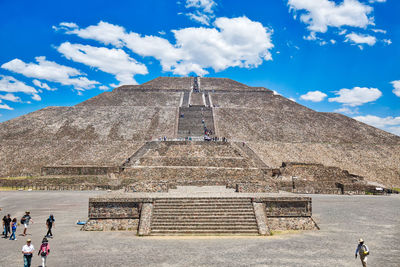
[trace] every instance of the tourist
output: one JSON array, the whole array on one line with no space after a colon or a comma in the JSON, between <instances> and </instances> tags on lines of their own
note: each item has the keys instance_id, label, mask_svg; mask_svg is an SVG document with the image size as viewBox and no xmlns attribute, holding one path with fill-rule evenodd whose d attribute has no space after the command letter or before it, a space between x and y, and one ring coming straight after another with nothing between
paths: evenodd
<instances>
[{"instance_id":1,"label":"tourist","mask_svg":"<svg viewBox=\"0 0 400 267\"><path fill-rule=\"evenodd\" d=\"M4 232L4 238L7 238L8 237L8 233L10 233L11 235L10 226L12 220L10 214L6 215L8 216L4 216L3 220Z\"/></svg>"},{"instance_id":2,"label":"tourist","mask_svg":"<svg viewBox=\"0 0 400 267\"><path fill-rule=\"evenodd\" d=\"M23 236L26 236L27 228L29 227L29 223L32 222L33 224L33 220L31 219L30 212L28 211L26 211L26 214L22 217L21 222L21 223L25 225L24 226Z\"/></svg>"},{"instance_id":3,"label":"tourist","mask_svg":"<svg viewBox=\"0 0 400 267\"><path fill-rule=\"evenodd\" d=\"M42 261L42 267L45 267L47 258L48 254L49 256L50 251L50 247L48 243L48 241L46 237L44 237L42 241L42 243L40 248L38 252L38 257L40 254Z\"/></svg>"},{"instance_id":4,"label":"tourist","mask_svg":"<svg viewBox=\"0 0 400 267\"><path fill-rule=\"evenodd\" d=\"M357 254L359 254L361 262L363 267L366 267L367 265L367 256L369 255L369 251L368 247L364 244L364 241L361 237L359 240L359 243L356 250L355 254L355 258L357 258Z\"/></svg>"},{"instance_id":5,"label":"tourist","mask_svg":"<svg viewBox=\"0 0 400 267\"><path fill-rule=\"evenodd\" d=\"M15 234L17 227L17 218L14 218L12 221L12 233L9 239L10 240L17 240L15 236Z\"/></svg>"},{"instance_id":6,"label":"tourist","mask_svg":"<svg viewBox=\"0 0 400 267\"><path fill-rule=\"evenodd\" d=\"M53 237L52 232L51 230L55 223L55 219L53 215L51 213L49 217L46 221L46 223L48 230L48 231L46 235L46 237Z\"/></svg>"},{"instance_id":7,"label":"tourist","mask_svg":"<svg viewBox=\"0 0 400 267\"><path fill-rule=\"evenodd\" d=\"M2 235L5 236L6 232L6 226L5 228L6 222L7 217L5 215L2 220L3 226L3 231Z\"/></svg>"},{"instance_id":8,"label":"tourist","mask_svg":"<svg viewBox=\"0 0 400 267\"><path fill-rule=\"evenodd\" d=\"M22 251L24 262L24 267L29 267L31 266L31 262L34 250L34 247L32 243L31 245L31 239L27 239L27 244L22 247Z\"/></svg>"}]
</instances>

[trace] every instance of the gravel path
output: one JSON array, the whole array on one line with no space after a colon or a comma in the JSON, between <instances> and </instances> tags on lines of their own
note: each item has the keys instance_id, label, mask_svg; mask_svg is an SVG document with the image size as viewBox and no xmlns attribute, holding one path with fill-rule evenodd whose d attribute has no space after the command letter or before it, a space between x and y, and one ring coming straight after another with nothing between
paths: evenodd
<instances>
[{"instance_id":1,"label":"gravel path","mask_svg":"<svg viewBox=\"0 0 400 267\"><path fill-rule=\"evenodd\" d=\"M128 232L81 232L75 222L79 219L87 219L88 197L98 195L100 192L0 192L0 217L9 212L19 220L25 210L30 210L35 222L28 231L35 247L39 249L41 238L46 233L45 220L51 212L56 217L55 236L50 242L52 251L48 258L48 266L255 266L361 266L360 260L354 260L354 253L358 238L363 237L372 252L368 260L369 266L400 267L400 195L390 196L354 196L310 195L313 199L313 217L319 223L320 231L287 234L268 237L137 237ZM19 235L23 229L19 225L17 241L0 240L0 266L23 266L22 256L20 250L26 239ZM32 266L39 266L40 256L34 256Z\"/></svg>"}]
</instances>

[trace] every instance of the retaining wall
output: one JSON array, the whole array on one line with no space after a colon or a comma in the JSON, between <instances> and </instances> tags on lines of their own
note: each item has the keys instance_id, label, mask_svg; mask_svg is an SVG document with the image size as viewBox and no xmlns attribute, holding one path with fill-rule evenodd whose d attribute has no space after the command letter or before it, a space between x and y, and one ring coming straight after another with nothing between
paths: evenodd
<instances>
[{"instance_id":1,"label":"retaining wall","mask_svg":"<svg viewBox=\"0 0 400 267\"><path fill-rule=\"evenodd\" d=\"M88 214L89 219L87 223L82 229L88 231L115 231L120 230L138 232L139 226L145 224L147 228L150 228L151 215L143 211L142 207L146 204L153 204L155 200L160 198L149 195L146 197L132 197L128 194L121 194L117 196L105 196L90 198ZM268 231L281 230L311 230L318 229L318 227L312 218L312 199L308 197L260 197L256 196L250 200L253 202L256 216L260 214L260 207L265 210L261 212L265 219L258 219L258 225L260 234L265 234L266 228ZM149 234L152 229L146 229ZM245 198L249 198L249 194L246 194ZM218 200L218 197L211 197ZM142 222L142 219L148 223ZM169 198L165 196L161 198Z\"/></svg>"}]
</instances>

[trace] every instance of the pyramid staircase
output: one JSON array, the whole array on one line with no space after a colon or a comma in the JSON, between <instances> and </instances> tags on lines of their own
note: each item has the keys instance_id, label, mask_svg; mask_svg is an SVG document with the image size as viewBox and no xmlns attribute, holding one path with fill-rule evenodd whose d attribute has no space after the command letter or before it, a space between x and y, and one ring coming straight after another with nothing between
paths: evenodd
<instances>
[{"instance_id":1,"label":"pyramid staircase","mask_svg":"<svg viewBox=\"0 0 400 267\"><path fill-rule=\"evenodd\" d=\"M178 123L178 137L193 136L204 136L204 126L205 126L214 133L215 131L212 108L203 106L193 106L189 107L179 107L179 114L183 114L183 117L180 117Z\"/></svg>"},{"instance_id":2,"label":"pyramid staircase","mask_svg":"<svg viewBox=\"0 0 400 267\"><path fill-rule=\"evenodd\" d=\"M170 198L156 199L154 203L153 214L151 224L151 235L206 235L225 234L258 235L258 229L253 206L250 198L210 198L192 197L190 198Z\"/></svg>"}]
</instances>

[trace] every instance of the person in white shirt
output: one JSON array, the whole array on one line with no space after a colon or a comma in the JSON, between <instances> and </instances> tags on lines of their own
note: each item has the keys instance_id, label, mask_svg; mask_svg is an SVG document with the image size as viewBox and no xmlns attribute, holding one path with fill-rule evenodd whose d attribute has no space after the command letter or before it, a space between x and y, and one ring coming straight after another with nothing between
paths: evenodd
<instances>
[{"instance_id":1,"label":"person in white shirt","mask_svg":"<svg viewBox=\"0 0 400 267\"><path fill-rule=\"evenodd\" d=\"M359 239L359 243L356 250L355 254L355 258L357 258L357 254L359 254L361 262L363 267L367 267L367 256L369 255L369 251L368 247L364 244L364 240L361 238Z\"/></svg>"},{"instance_id":2,"label":"person in white shirt","mask_svg":"<svg viewBox=\"0 0 400 267\"><path fill-rule=\"evenodd\" d=\"M32 243L31 245L31 239L27 239L27 244L22 247L22 251L24 262L24 267L30 267L31 265L32 256L34 251L34 247Z\"/></svg>"}]
</instances>

